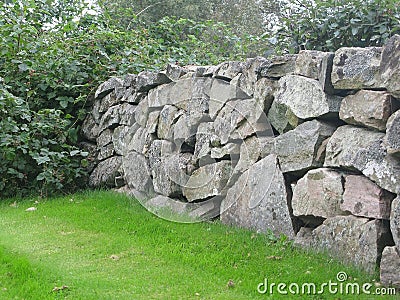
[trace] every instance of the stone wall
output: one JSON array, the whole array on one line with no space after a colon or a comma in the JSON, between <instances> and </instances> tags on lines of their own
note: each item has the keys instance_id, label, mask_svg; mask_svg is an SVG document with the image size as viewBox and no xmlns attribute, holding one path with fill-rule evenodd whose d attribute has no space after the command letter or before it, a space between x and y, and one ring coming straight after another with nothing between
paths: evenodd
<instances>
[{"instance_id":1,"label":"stone wall","mask_svg":"<svg viewBox=\"0 0 400 300\"><path fill-rule=\"evenodd\" d=\"M134 196L148 209L164 218L175 219L175 212L187 217L186 221L202 220L219 217L223 223L286 235L298 245L327 250L372 272L380 266L382 283L400 285L400 226L400 100L400 36L395 36L382 48L343 48L333 53L303 51L296 55L264 58L258 57L242 62L225 62L217 66L184 66L170 65L162 72L143 72L137 75L129 74L122 78L111 78L98 88L92 111L86 118L82 131L86 141L81 144L91 151L92 163L89 185L118 188Z\"/></svg>"}]
</instances>

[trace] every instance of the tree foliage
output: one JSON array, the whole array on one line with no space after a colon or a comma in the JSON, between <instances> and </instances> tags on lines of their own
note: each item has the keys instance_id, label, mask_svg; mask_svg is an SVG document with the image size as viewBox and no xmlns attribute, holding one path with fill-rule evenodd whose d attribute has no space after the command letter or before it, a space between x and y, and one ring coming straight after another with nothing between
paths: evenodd
<instances>
[{"instance_id":1,"label":"tree foliage","mask_svg":"<svg viewBox=\"0 0 400 300\"><path fill-rule=\"evenodd\" d=\"M298 0L294 1L278 0L271 6L265 5L263 9L267 20L266 28L270 43L280 52L297 52L302 48L311 50L334 51L341 47L356 47L381 46L392 35L400 32L400 9L397 0Z\"/></svg>"}]
</instances>

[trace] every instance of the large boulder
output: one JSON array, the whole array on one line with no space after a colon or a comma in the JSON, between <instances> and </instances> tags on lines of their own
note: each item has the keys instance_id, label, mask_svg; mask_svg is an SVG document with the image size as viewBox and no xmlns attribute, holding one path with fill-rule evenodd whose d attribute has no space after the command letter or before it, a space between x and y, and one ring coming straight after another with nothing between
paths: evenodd
<instances>
[{"instance_id":1,"label":"large boulder","mask_svg":"<svg viewBox=\"0 0 400 300\"><path fill-rule=\"evenodd\" d=\"M382 91L361 90L354 95L350 95L344 98L340 108L339 117L348 124L359 125L382 131L385 131L387 120L397 108L397 101L393 99L391 95Z\"/></svg>"},{"instance_id":2,"label":"large boulder","mask_svg":"<svg viewBox=\"0 0 400 300\"><path fill-rule=\"evenodd\" d=\"M400 35L396 34L389 39L384 46L383 49L381 61L380 68L381 77L383 82L383 86L393 95L398 98L400 98Z\"/></svg>"},{"instance_id":3,"label":"large boulder","mask_svg":"<svg viewBox=\"0 0 400 300\"><path fill-rule=\"evenodd\" d=\"M295 129L285 133L275 138L275 152L278 157L282 172L306 171L311 168L323 166L324 160L326 141L334 132L336 128L329 124L316 120L303 123Z\"/></svg>"},{"instance_id":4,"label":"large boulder","mask_svg":"<svg viewBox=\"0 0 400 300\"><path fill-rule=\"evenodd\" d=\"M292 206L294 216L305 217L311 216L326 218L341 215L346 215L340 206L344 190L342 185L343 175L333 170L325 168L311 170L302 178L298 181L293 191Z\"/></svg>"},{"instance_id":5,"label":"large boulder","mask_svg":"<svg viewBox=\"0 0 400 300\"><path fill-rule=\"evenodd\" d=\"M315 80L296 75L289 75L280 79L279 82L280 89L276 92L274 101L268 113L268 118L273 126L278 132L283 133L296 127L306 119L315 118L325 116L330 113L335 113L339 112L340 105L342 98L337 96L333 96L325 94L320 84Z\"/></svg>"},{"instance_id":6,"label":"large boulder","mask_svg":"<svg viewBox=\"0 0 400 300\"><path fill-rule=\"evenodd\" d=\"M395 247L385 247L383 251L380 266L380 280L383 285L388 286L394 286L400 289L400 257L399 253Z\"/></svg>"},{"instance_id":7,"label":"large boulder","mask_svg":"<svg viewBox=\"0 0 400 300\"><path fill-rule=\"evenodd\" d=\"M192 174L184 187L182 188L183 194L187 199L190 203L196 200L206 199L211 197L220 196L225 188L230 176L231 170L231 163L228 161L223 161L212 164L206 165L195 170Z\"/></svg>"},{"instance_id":8,"label":"large boulder","mask_svg":"<svg viewBox=\"0 0 400 300\"><path fill-rule=\"evenodd\" d=\"M354 215L370 218L383 219L389 219L391 207L391 203L394 198L393 194L386 191L381 188L369 179L360 175L349 175L345 177L343 200L340 206L342 210L348 211Z\"/></svg>"},{"instance_id":9,"label":"large boulder","mask_svg":"<svg viewBox=\"0 0 400 300\"><path fill-rule=\"evenodd\" d=\"M397 193L400 185L400 161L386 154L386 149L382 146L384 133L377 132L349 125L345 125L338 128L329 140L326 149L325 166L330 167L340 167L360 171L366 176L383 188L393 193Z\"/></svg>"},{"instance_id":10,"label":"large boulder","mask_svg":"<svg viewBox=\"0 0 400 300\"><path fill-rule=\"evenodd\" d=\"M380 77L380 67L382 48L377 47L361 48L348 48L344 47L337 50L333 61L332 77L332 83L335 89L360 89L385 88Z\"/></svg>"},{"instance_id":11,"label":"large boulder","mask_svg":"<svg viewBox=\"0 0 400 300\"><path fill-rule=\"evenodd\" d=\"M263 232L270 230L276 235L285 234L291 239L294 235L291 216L287 203L287 195L285 181L282 172L280 171L277 159L275 155L270 155L253 165L244 173L239 178L236 184L228 190L227 194L221 205L221 220L224 224L228 224L257 230Z\"/></svg>"},{"instance_id":12,"label":"large boulder","mask_svg":"<svg viewBox=\"0 0 400 300\"><path fill-rule=\"evenodd\" d=\"M386 125L386 134L384 140L384 144L389 154L400 156L400 110L399 110L390 117Z\"/></svg>"},{"instance_id":13,"label":"large boulder","mask_svg":"<svg viewBox=\"0 0 400 300\"><path fill-rule=\"evenodd\" d=\"M361 267L370 273L374 272L381 256L382 245L390 240L390 232L382 220L370 220L366 218L361 218L353 216L338 216L326 219L322 225L313 230L305 227L301 228L295 239L295 245L312 248L321 251L327 251L332 254L345 261L353 263Z\"/></svg>"},{"instance_id":14,"label":"large boulder","mask_svg":"<svg viewBox=\"0 0 400 300\"><path fill-rule=\"evenodd\" d=\"M122 159L120 156L115 156L100 162L91 174L89 178L89 185L93 187L102 187L100 186L115 187L115 178L120 175L120 170Z\"/></svg>"}]
</instances>

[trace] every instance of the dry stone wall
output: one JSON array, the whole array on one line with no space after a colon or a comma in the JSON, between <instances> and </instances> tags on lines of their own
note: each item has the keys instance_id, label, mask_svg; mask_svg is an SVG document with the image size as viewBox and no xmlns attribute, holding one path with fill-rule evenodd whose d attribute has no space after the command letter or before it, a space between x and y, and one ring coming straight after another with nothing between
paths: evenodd
<instances>
[{"instance_id":1,"label":"dry stone wall","mask_svg":"<svg viewBox=\"0 0 400 300\"><path fill-rule=\"evenodd\" d=\"M400 285L400 257L400 38L394 35L383 48L343 48L331 53L305 50L296 55L264 58L251 58L244 62L225 62L217 66L184 66L170 65L162 72L142 72L137 75L129 74L122 78L111 78L98 88L92 110L85 120L82 133L86 140L82 145L91 151L90 186L116 188L132 195L151 211L166 218L173 219L178 214L182 216L182 221L202 220L219 217L223 223L286 235L299 245L328 251L369 271L381 267L381 281L385 284Z\"/></svg>"}]
</instances>

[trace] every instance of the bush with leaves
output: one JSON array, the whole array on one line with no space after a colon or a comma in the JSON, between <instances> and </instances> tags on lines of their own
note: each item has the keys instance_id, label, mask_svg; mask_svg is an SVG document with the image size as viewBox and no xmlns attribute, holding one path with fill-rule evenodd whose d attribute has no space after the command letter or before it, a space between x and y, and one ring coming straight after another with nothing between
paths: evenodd
<instances>
[{"instance_id":1,"label":"bush with leaves","mask_svg":"<svg viewBox=\"0 0 400 300\"><path fill-rule=\"evenodd\" d=\"M154 70L163 68L169 62L178 61L182 64L210 64L234 58L238 59L243 58L251 39L237 37L225 24L212 22L195 22L188 19L164 18L152 24L146 24L133 15L129 27L122 31L108 14L98 11L94 14L85 13L86 7L85 0L8 0L0 6L0 76L5 81L1 90L1 134L0 197L13 194L34 191L33 186L49 193L68 187L68 192L79 186L84 181L79 179L83 172L81 163L82 155L75 146L79 141L80 126L92 101L94 92L98 85L109 77L139 72L145 69Z\"/></svg>"},{"instance_id":2,"label":"bush with leaves","mask_svg":"<svg viewBox=\"0 0 400 300\"><path fill-rule=\"evenodd\" d=\"M24 194L28 191L45 194L49 191L68 189L74 190L77 186L76 179L83 177L87 166L86 153L66 143L66 133L70 123L60 110L50 109L43 109L36 112L30 110L27 102L13 95L0 82L0 174L0 195L5 196Z\"/></svg>"},{"instance_id":3,"label":"bush with leaves","mask_svg":"<svg viewBox=\"0 0 400 300\"><path fill-rule=\"evenodd\" d=\"M357 47L380 46L392 35L400 32L400 8L397 0L298 0L294 1L278 0L279 6L278 14L274 9L267 18L267 27L270 44L279 52L297 53L300 49L334 51L341 47Z\"/></svg>"}]
</instances>

